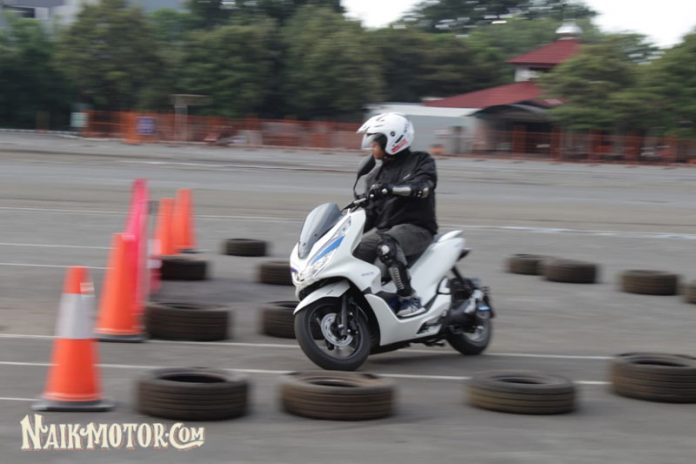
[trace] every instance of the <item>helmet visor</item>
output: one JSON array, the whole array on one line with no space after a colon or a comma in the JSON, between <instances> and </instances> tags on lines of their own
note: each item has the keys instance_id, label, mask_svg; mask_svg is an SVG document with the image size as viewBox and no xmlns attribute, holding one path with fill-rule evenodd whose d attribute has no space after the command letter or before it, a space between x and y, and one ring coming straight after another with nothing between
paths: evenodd
<instances>
[{"instance_id":1,"label":"helmet visor","mask_svg":"<svg viewBox=\"0 0 696 464\"><path fill-rule=\"evenodd\" d=\"M367 133L363 136L362 143L362 149L367 150L371 149L373 143L378 143L383 149L386 144L386 136L380 133Z\"/></svg>"}]
</instances>

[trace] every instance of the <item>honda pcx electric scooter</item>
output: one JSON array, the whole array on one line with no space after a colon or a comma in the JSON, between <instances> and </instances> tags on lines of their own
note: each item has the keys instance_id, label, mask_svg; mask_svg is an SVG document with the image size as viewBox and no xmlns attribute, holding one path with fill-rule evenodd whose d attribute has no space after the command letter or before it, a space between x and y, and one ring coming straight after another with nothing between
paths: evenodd
<instances>
[{"instance_id":1,"label":"honda pcx electric scooter","mask_svg":"<svg viewBox=\"0 0 696 464\"><path fill-rule=\"evenodd\" d=\"M318 366L332 370L354 370L359 368L371 353L380 353L405 347L412 343L422 343L429 346L442 345L444 339L461 354L478 354L485 350L491 339L494 313L487 288L480 286L478 280L462 277L455 264L469 253L460 230L437 236L424 253L410 263L411 284L427 311L414 317L399 318L392 307L397 299L394 283L385 280L382 270L376 265L356 258L353 253L362 238L366 217L364 207L373 199L354 193L358 180L374 168L375 160L371 156L362 162L353 189L355 200L342 210L334 203L326 203L315 208L306 218L299 241L293 249L290 259L292 278L299 301L294 313L294 326L296 337L303 352Z\"/></svg>"}]
</instances>

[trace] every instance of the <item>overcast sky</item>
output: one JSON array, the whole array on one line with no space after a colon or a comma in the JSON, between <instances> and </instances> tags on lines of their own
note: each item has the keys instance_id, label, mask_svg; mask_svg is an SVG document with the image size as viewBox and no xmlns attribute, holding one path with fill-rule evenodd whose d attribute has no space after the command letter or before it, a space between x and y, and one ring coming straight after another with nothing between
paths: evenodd
<instances>
[{"instance_id":1,"label":"overcast sky","mask_svg":"<svg viewBox=\"0 0 696 464\"><path fill-rule=\"evenodd\" d=\"M691 31L696 25L696 0L585 0L586 3L599 13L594 22L605 32L635 31L646 35L659 46L668 47L678 43L683 35ZM397 19L405 12L418 2L418 0L341 0L350 16L362 20L366 27L376 27L383 26Z\"/></svg>"}]
</instances>

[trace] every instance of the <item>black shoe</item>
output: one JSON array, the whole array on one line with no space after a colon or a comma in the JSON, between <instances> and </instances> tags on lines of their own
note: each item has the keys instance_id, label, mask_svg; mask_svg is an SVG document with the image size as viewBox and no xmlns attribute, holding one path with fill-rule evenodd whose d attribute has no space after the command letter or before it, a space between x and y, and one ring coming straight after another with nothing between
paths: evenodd
<instances>
[{"instance_id":1,"label":"black shoe","mask_svg":"<svg viewBox=\"0 0 696 464\"><path fill-rule=\"evenodd\" d=\"M421 304L420 298L413 296L409 296L411 297L399 298L399 309L396 315L401 318L406 318L416 316L424 313L426 310Z\"/></svg>"}]
</instances>

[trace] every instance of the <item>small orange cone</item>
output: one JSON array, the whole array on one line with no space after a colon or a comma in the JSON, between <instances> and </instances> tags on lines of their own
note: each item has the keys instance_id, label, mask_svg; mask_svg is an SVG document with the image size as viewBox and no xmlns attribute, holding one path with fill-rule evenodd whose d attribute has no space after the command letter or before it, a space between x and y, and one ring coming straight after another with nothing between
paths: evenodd
<instances>
[{"instance_id":1,"label":"small orange cone","mask_svg":"<svg viewBox=\"0 0 696 464\"><path fill-rule=\"evenodd\" d=\"M177 252L192 252L195 248L195 236L193 214L192 194L190 189L179 189L177 192L174 210L174 238L175 248Z\"/></svg>"},{"instance_id":2,"label":"small orange cone","mask_svg":"<svg viewBox=\"0 0 696 464\"><path fill-rule=\"evenodd\" d=\"M114 408L114 403L102 397L97 361L98 356L93 332L94 299L93 286L85 267L71 267L67 273L58 315L51 367L49 369L45 391L41 400L32 406L36 411L106 411Z\"/></svg>"},{"instance_id":3,"label":"small orange cone","mask_svg":"<svg viewBox=\"0 0 696 464\"><path fill-rule=\"evenodd\" d=\"M132 236L121 234L114 234L111 254L109 260L109 268L105 277L104 288L96 330L97 338L101 341L128 342L140 342L144 340L142 328L139 321L135 285L134 269L129 269L127 264L135 262L130 258L135 251L135 242Z\"/></svg>"},{"instance_id":4,"label":"small orange cone","mask_svg":"<svg viewBox=\"0 0 696 464\"><path fill-rule=\"evenodd\" d=\"M159 213L157 223L157 227L155 235L157 243L155 247L158 250L159 256L169 256L177 254L176 252L173 232L174 218L174 200L169 198L164 198L160 200Z\"/></svg>"}]
</instances>

